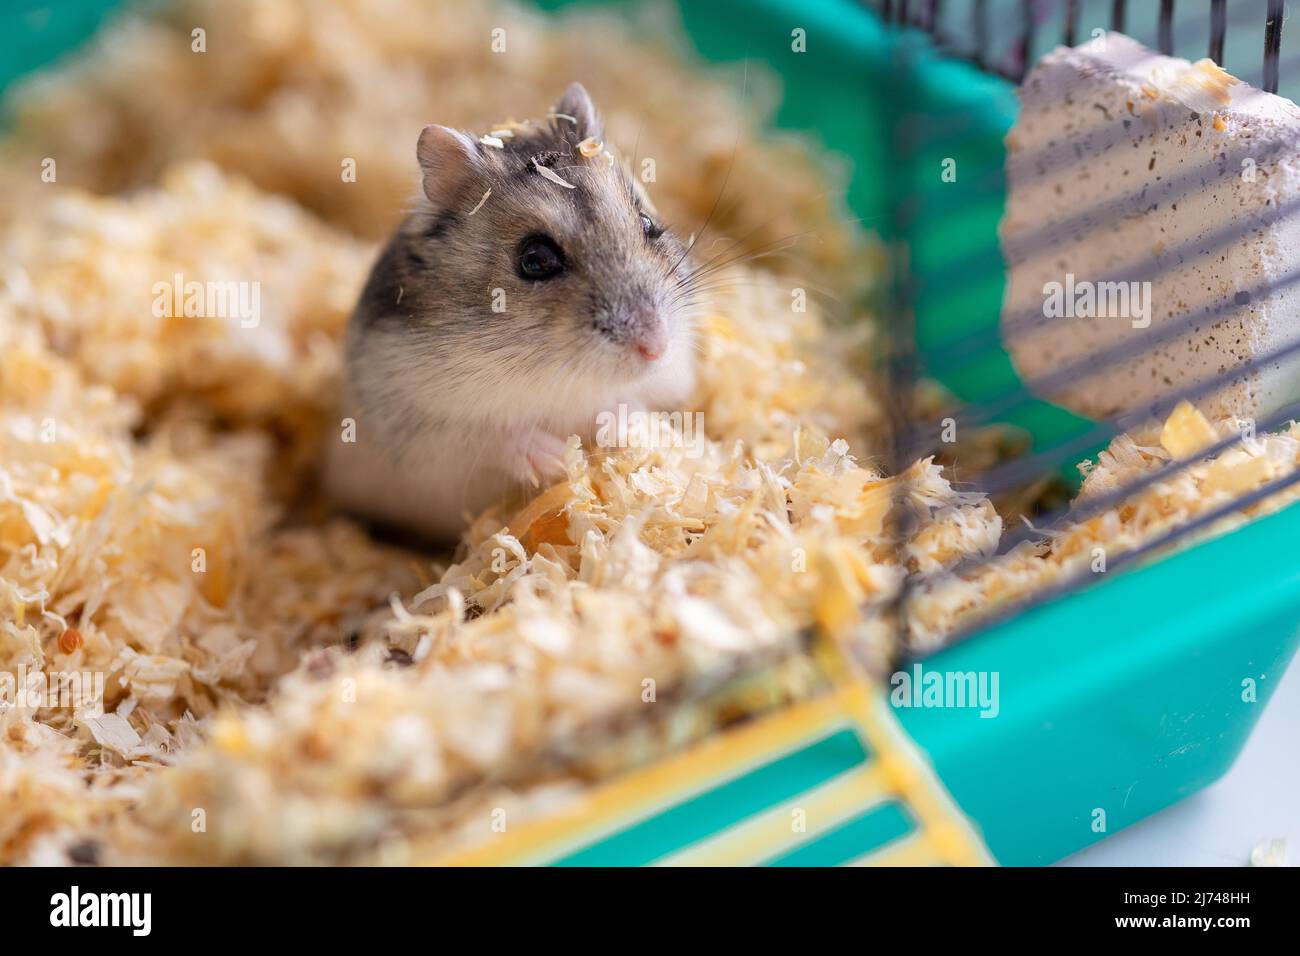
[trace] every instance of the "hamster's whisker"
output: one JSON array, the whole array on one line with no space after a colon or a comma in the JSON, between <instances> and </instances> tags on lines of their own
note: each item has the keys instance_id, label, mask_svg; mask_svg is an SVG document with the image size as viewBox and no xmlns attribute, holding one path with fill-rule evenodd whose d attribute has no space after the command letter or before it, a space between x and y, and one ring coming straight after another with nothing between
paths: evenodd
<instances>
[{"instance_id":1,"label":"hamster's whisker","mask_svg":"<svg viewBox=\"0 0 1300 956\"><path fill-rule=\"evenodd\" d=\"M703 261L695 270L688 274L688 278L700 269L704 268L729 251L737 248L748 242L748 240L779 219L786 213L777 213L759 222L744 234L732 240L729 246L714 256ZM722 241L728 237L717 237L714 242Z\"/></svg>"},{"instance_id":2,"label":"hamster's whisker","mask_svg":"<svg viewBox=\"0 0 1300 956\"><path fill-rule=\"evenodd\" d=\"M639 153L639 143L644 127L644 120L638 124L637 134L634 141L634 145L632 153L632 169L635 170L637 160Z\"/></svg>"},{"instance_id":3,"label":"hamster's whisker","mask_svg":"<svg viewBox=\"0 0 1300 956\"><path fill-rule=\"evenodd\" d=\"M688 281L695 281L701 277L710 275L737 263L754 261L779 255L791 249L800 239L816 234L811 232L804 232L778 238L719 261L711 261L697 269L689 275Z\"/></svg>"},{"instance_id":4,"label":"hamster's whisker","mask_svg":"<svg viewBox=\"0 0 1300 956\"><path fill-rule=\"evenodd\" d=\"M734 169L735 161L741 136L741 130L738 126L728 167L718 194L702 226L692 238L690 242L670 270L670 275L684 261L707 230L720 204ZM748 61L746 61L746 88L747 86Z\"/></svg>"},{"instance_id":5,"label":"hamster's whisker","mask_svg":"<svg viewBox=\"0 0 1300 956\"><path fill-rule=\"evenodd\" d=\"M697 284L693 287L700 292L711 292L736 288L771 288L773 283L771 278L763 279L749 278L723 273L709 277L706 281ZM842 298L828 287L799 279L798 285L819 298L840 305L844 304Z\"/></svg>"},{"instance_id":6,"label":"hamster's whisker","mask_svg":"<svg viewBox=\"0 0 1300 956\"><path fill-rule=\"evenodd\" d=\"M711 250L720 243L727 243L726 247L703 260L701 264L706 264L715 258L742 244L768 226L783 214L776 214L757 223L741 236L737 237L722 235L714 237L710 244Z\"/></svg>"}]
</instances>

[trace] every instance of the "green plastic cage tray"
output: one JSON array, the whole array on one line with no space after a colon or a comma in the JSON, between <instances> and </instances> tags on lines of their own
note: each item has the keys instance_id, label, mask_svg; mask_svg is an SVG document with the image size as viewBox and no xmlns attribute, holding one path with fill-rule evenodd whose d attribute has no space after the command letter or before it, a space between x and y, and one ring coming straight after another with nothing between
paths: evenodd
<instances>
[{"instance_id":1,"label":"green plastic cage tray","mask_svg":"<svg viewBox=\"0 0 1300 956\"><path fill-rule=\"evenodd\" d=\"M1125 572L1106 575L1096 584L998 623L924 660L926 669L999 674L1000 713L984 720L976 709L898 709L895 715L1000 864L1049 864L1177 801L1218 779L1233 763L1300 641L1300 564L1292 543L1300 539L1300 508L1294 506ZM842 0L679 0L680 17L699 55L710 61L759 60L781 76L784 96L775 121L846 157L852 169L847 203L867 224L905 223L895 234L910 246L918 350L923 358L944 343L996 327L1005 274L996 234L1004 197L1002 139L1016 113L1013 85L933 50L922 34L887 27L863 4ZM93 34L118 1L82 0L37 4L9 1L0 11L0 86L57 58ZM1005 392L1016 383L1009 359L996 348L956 371L933 370L960 398L976 402ZM1070 436L1092 424L1040 401L1022 409L1016 422L1036 435ZM983 170L982 187L962 191L936 174L944 158L955 158L960 169ZM898 127L905 116L921 117L946 135L919 139ZM626 857L597 853L601 863L642 862L658 855L642 844ZM1092 15L1103 26L1106 4L1084 4L1084 38ZM804 30L807 53L792 49L792 30ZM1256 682L1257 701L1243 700L1244 681ZM908 216L897 218L897 198L907 197ZM1105 810L1106 832L1094 828L1097 810ZM543 0L543 8L565 6L564 0Z\"/></svg>"}]
</instances>

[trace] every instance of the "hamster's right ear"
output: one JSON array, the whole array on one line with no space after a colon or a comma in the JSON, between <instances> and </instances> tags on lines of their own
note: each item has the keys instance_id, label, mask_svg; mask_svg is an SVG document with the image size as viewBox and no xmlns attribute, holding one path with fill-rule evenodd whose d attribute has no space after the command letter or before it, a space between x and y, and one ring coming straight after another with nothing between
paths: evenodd
<instances>
[{"instance_id":1,"label":"hamster's right ear","mask_svg":"<svg viewBox=\"0 0 1300 956\"><path fill-rule=\"evenodd\" d=\"M467 134L439 125L428 125L422 130L417 147L417 157L423 172L423 192L436 209L446 210L462 198L467 188L482 166L476 141Z\"/></svg>"},{"instance_id":2,"label":"hamster's right ear","mask_svg":"<svg viewBox=\"0 0 1300 956\"><path fill-rule=\"evenodd\" d=\"M580 82L572 82L552 110L556 116L568 116L574 124L578 139L592 138L600 140L604 137L603 124L589 93Z\"/></svg>"}]
</instances>

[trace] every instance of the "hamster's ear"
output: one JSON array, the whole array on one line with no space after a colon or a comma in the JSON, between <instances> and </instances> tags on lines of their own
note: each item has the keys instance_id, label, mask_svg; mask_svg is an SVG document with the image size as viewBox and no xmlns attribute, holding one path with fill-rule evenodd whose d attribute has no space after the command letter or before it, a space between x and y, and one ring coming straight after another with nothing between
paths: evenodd
<instances>
[{"instance_id":1,"label":"hamster's ear","mask_svg":"<svg viewBox=\"0 0 1300 956\"><path fill-rule=\"evenodd\" d=\"M575 122L575 130L578 141L590 137L602 141L604 135L603 124L588 92L579 82L573 82L567 89L559 101L553 108L553 114L571 117ZM559 117L556 122L561 131L569 125L569 121Z\"/></svg>"},{"instance_id":2,"label":"hamster's ear","mask_svg":"<svg viewBox=\"0 0 1300 956\"><path fill-rule=\"evenodd\" d=\"M444 210L455 204L465 193L472 180L481 169L482 164L476 141L467 134L439 125L428 125L422 130L417 147L417 156L423 172L423 190L430 202L439 210Z\"/></svg>"}]
</instances>

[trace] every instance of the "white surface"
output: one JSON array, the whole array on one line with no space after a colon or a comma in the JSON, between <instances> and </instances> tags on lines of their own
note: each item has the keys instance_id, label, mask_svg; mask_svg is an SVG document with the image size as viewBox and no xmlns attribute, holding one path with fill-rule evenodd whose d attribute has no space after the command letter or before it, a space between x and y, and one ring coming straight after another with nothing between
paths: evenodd
<instances>
[{"instance_id":1,"label":"white surface","mask_svg":"<svg viewBox=\"0 0 1300 956\"><path fill-rule=\"evenodd\" d=\"M1068 866L1220 866L1245 865L1254 846L1269 838L1286 838L1288 866L1300 866L1300 657L1295 658L1284 675L1236 763L1223 778L1201 792L1060 862Z\"/></svg>"}]
</instances>

